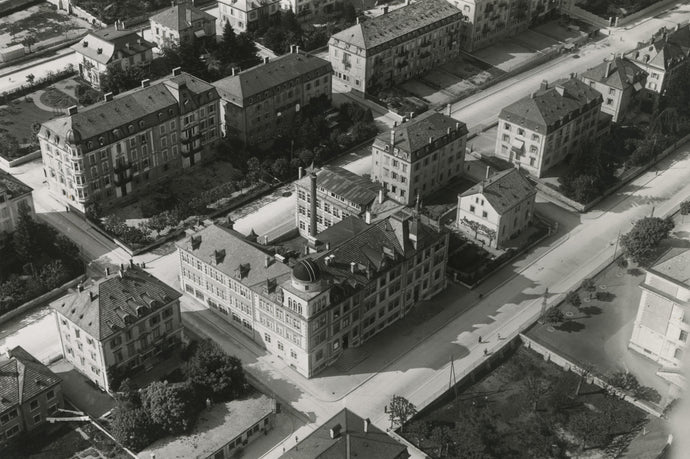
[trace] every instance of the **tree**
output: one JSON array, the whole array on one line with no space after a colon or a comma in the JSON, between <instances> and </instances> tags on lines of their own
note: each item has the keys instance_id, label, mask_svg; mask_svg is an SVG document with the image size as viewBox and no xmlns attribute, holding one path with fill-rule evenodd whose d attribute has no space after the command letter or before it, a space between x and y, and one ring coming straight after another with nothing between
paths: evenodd
<instances>
[{"instance_id":1,"label":"tree","mask_svg":"<svg viewBox=\"0 0 690 459\"><path fill-rule=\"evenodd\" d=\"M237 50L236 59L243 67L247 68L258 64L261 60L258 54L258 49L256 45L249 35L245 31L237 36Z\"/></svg>"},{"instance_id":2,"label":"tree","mask_svg":"<svg viewBox=\"0 0 690 459\"><path fill-rule=\"evenodd\" d=\"M190 385L183 383L171 384L167 382L154 381L141 392L141 403L143 408L147 410L152 421L163 431L172 435L177 435L187 431L191 428L201 407Z\"/></svg>"},{"instance_id":3,"label":"tree","mask_svg":"<svg viewBox=\"0 0 690 459\"><path fill-rule=\"evenodd\" d=\"M528 375L524 380L524 384L526 391L526 395L531 403L531 410L536 411L538 404L546 393L548 393L550 389L550 385L545 381L534 375Z\"/></svg>"},{"instance_id":4,"label":"tree","mask_svg":"<svg viewBox=\"0 0 690 459\"><path fill-rule=\"evenodd\" d=\"M610 425L607 421L605 414L586 411L581 411L571 416L568 423L568 430L575 435L580 438L582 448L588 445L595 446L600 446L607 440L610 430Z\"/></svg>"},{"instance_id":5,"label":"tree","mask_svg":"<svg viewBox=\"0 0 690 459\"><path fill-rule=\"evenodd\" d=\"M40 253L40 247L37 247L37 224L31 215L31 208L24 202L20 202L18 209L18 219L13 238L13 248L18 257L24 262L29 262L35 260Z\"/></svg>"},{"instance_id":6,"label":"tree","mask_svg":"<svg viewBox=\"0 0 690 459\"><path fill-rule=\"evenodd\" d=\"M111 431L116 439L126 447L138 451L144 448L157 438L158 434L157 428L146 409L140 407L132 409L128 409L123 406L117 406L112 410Z\"/></svg>"},{"instance_id":7,"label":"tree","mask_svg":"<svg viewBox=\"0 0 690 459\"><path fill-rule=\"evenodd\" d=\"M552 324L564 322L563 321L565 317L563 313L559 307L551 307L547 312L545 316L546 322Z\"/></svg>"},{"instance_id":8,"label":"tree","mask_svg":"<svg viewBox=\"0 0 690 459\"><path fill-rule=\"evenodd\" d=\"M66 281L69 276L66 276L67 271L61 260L53 260L53 261L43 266L39 273L39 283L43 286L45 290L51 290L61 285Z\"/></svg>"},{"instance_id":9,"label":"tree","mask_svg":"<svg viewBox=\"0 0 690 459\"><path fill-rule=\"evenodd\" d=\"M620 243L625 255L637 263L643 265L651 262L655 255L657 246L663 239L667 238L669 234L674 227L674 223L670 218L664 219L656 217L646 217L637 221L632 230L622 236Z\"/></svg>"},{"instance_id":10,"label":"tree","mask_svg":"<svg viewBox=\"0 0 690 459\"><path fill-rule=\"evenodd\" d=\"M679 209L680 213L683 217L683 222L686 215L690 214L690 201L684 201L680 203L680 207Z\"/></svg>"},{"instance_id":11,"label":"tree","mask_svg":"<svg viewBox=\"0 0 690 459\"><path fill-rule=\"evenodd\" d=\"M22 44L28 48L28 52L31 53L31 46L32 46L37 43L37 41L36 37L32 35L27 35L29 36L24 37L22 41Z\"/></svg>"},{"instance_id":12,"label":"tree","mask_svg":"<svg viewBox=\"0 0 690 459\"><path fill-rule=\"evenodd\" d=\"M397 423L400 427L402 432L404 430L404 426L407 421L417 413L416 406L403 397L398 395L394 395L389 403L388 408L389 417L392 424Z\"/></svg>"},{"instance_id":13,"label":"tree","mask_svg":"<svg viewBox=\"0 0 690 459\"><path fill-rule=\"evenodd\" d=\"M289 171L289 164L287 159L281 157L275 160L272 164L271 169L273 173L277 178L282 179L288 175Z\"/></svg>"},{"instance_id":14,"label":"tree","mask_svg":"<svg viewBox=\"0 0 690 459\"><path fill-rule=\"evenodd\" d=\"M219 48L219 57L222 64L226 65L232 63L236 59L237 37L229 21L226 22L223 28L222 39L222 44Z\"/></svg>"},{"instance_id":15,"label":"tree","mask_svg":"<svg viewBox=\"0 0 690 459\"><path fill-rule=\"evenodd\" d=\"M569 291L565 298L565 301L578 308L581 304L581 299L579 295L576 291Z\"/></svg>"},{"instance_id":16,"label":"tree","mask_svg":"<svg viewBox=\"0 0 690 459\"><path fill-rule=\"evenodd\" d=\"M203 398L209 398L215 401L230 401L244 393L247 385L245 375L239 358L227 354L214 342L210 340L200 342L194 353L185 366L184 372Z\"/></svg>"},{"instance_id":17,"label":"tree","mask_svg":"<svg viewBox=\"0 0 690 459\"><path fill-rule=\"evenodd\" d=\"M31 85L34 83L35 79L35 75L32 73L27 75L26 76L26 80L29 85Z\"/></svg>"},{"instance_id":18,"label":"tree","mask_svg":"<svg viewBox=\"0 0 690 459\"><path fill-rule=\"evenodd\" d=\"M17 138L13 135L8 132L4 131L0 131L0 155L10 159L16 157L19 151L20 146Z\"/></svg>"}]
</instances>

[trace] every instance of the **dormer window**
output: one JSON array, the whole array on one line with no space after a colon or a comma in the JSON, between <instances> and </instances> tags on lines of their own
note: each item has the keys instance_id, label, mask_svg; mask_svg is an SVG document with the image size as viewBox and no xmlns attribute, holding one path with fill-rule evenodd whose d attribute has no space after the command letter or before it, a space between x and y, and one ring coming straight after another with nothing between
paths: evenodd
<instances>
[{"instance_id":1,"label":"dormer window","mask_svg":"<svg viewBox=\"0 0 690 459\"><path fill-rule=\"evenodd\" d=\"M139 122L139 127L142 128L144 127L144 122L145 121L141 120Z\"/></svg>"},{"instance_id":2,"label":"dormer window","mask_svg":"<svg viewBox=\"0 0 690 459\"><path fill-rule=\"evenodd\" d=\"M97 54L102 54L103 50L102 48L98 48L97 50Z\"/></svg>"},{"instance_id":3,"label":"dormer window","mask_svg":"<svg viewBox=\"0 0 690 459\"><path fill-rule=\"evenodd\" d=\"M105 142L103 137L99 137L98 141L99 141L100 146L104 146L105 144Z\"/></svg>"}]
</instances>

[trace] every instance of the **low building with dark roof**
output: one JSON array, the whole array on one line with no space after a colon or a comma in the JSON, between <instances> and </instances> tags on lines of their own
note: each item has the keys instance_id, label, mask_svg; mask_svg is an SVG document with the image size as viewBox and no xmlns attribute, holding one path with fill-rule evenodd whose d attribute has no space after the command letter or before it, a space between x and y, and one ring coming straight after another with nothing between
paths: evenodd
<instances>
[{"instance_id":1,"label":"low building with dark roof","mask_svg":"<svg viewBox=\"0 0 690 459\"><path fill-rule=\"evenodd\" d=\"M151 32L154 40L159 48L172 45L179 45L185 43L189 43L200 40L215 40L216 30L216 18L212 15L194 6L193 1L181 0L182 3L172 6L154 15L149 18Z\"/></svg>"},{"instance_id":2,"label":"low building with dark roof","mask_svg":"<svg viewBox=\"0 0 690 459\"><path fill-rule=\"evenodd\" d=\"M143 192L149 191L153 185L181 173L185 170L212 157L212 147L220 138L220 110L218 93L214 86L176 68L170 77L151 85L149 80L143 80L140 88L119 95L105 94L105 101L80 109L71 106L68 115L44 122L38 134L45 174L51 194L58 200L83 214L89 205L97 203L103 209L117 205Z\"/></svg>"},{"instance_id":3,"label":"low building with dark roof","mask_svg":"<svg viewBox=\"0 0 690 459\"><path fill-rule=\"evenodd\" d=\"M371 179L385 188L386 196L399 203L411 206L418 198L422 198L444 187L453 178L462 173L468 131L465 123L434 111L429 111L395 127L388 133L383 133L376 138L372 146L372 158Z\"/></svg>"},{"instance_id":4,"label":"low building with dark roof","mask_svg":"<svg viewBox=\"0 0 690 459\"><path fill-rule=\"evenodd\" d=\"M124 70L134 66L147 65L152 62L154 44L147 41L135 30L125 30L123 21L117 21L115 25L98 30L91 31L83 38L71 47L81 58L79 65L79 72L81 77L95 88L99 89L101 85L101 79L106 72L109 66L118 66Z\"/></svg>"},{"instance_id":5,"label":"low building with dark roof","mask_svg":"<svg viewBox=\"0 0 690 459\"><path fill-rule=\"evenodd\" d=\"M539 90L502 109L499 115L495 155L512 163L537 177L541 177L545 171L555 166L567 156L588 141L599 137L608 131L610 117L601 119L599 114L603 96L598 91L582 82L573 73L570 78L550 84L544 80Z\"/></svg>"},{"instance_id":6,"label":"low building with dark roof","mask_svg":"<svg viewBox=\"0 0 690 459\"><path fill-rule=\"evenodd\" d=\"M384 195L381 186L364 177L337 166L325 166L320 169L310 172L295 182L296 203L295 208L295 222L300 234L305 237L314 236L349 216L354 216L371 220L372 214L377 214L379 209L383 207ZM312 211L315 215L312 219Z\"/></svg>"},{"instance_id":7,"label":"low building with dark roof","mask_svg":"<svg viewBox=\"0 0 690 459\"><path fill-rule=\"evenodd\" d=\"M602 94L602 100L601 111L612 116L612 121L617 122L626 114L631 104L646 85L647 73L629 60L621 57L616 57L605 61L581 74L580 79L585 83Z\"/></svg>"},{"instance_id":8,"label":"low building with dark roof","mask_svg":"<svg viewBox=\"0 0 690 459\"><path fill-rule=\"evenodd\" d=\"M63 396L60 378L20 346L8 350L7 358L0 360L0 448L8 441L20 434L26 432L31 432L45 424L48 417L57 413L58 409L63 408Z\"/></svg>"},{"instance_id":9,"label":"low building with dark roof","mask_svg":"<svg viewBox=\"0 0 690 459\"><path fill-rule=\"evenodd\" d=\"M364 419L345 407L280 457L284 459L339 459L362 458L391 459L406 459L410 457L406 445L399 442L377 427L373 425L369 419Z\"/></svg>"},{"instance_id":10,"label":"low building with dark roof","mask_svg":"<svg viewBox=\"0 0 690 459\"><path fill-rule=\"evenodd\" d=\"M358 22L357 24L335 34L329 39L329 59L333 67L333 75L337 81L354 92L363 94L398 84L432 69L459 55L460 51L460 35L464 16L462 12L445 0L420 0L379 16Z\"/></svg>"},{"instance_id":11,"label":"low building with dark roof","mask_svg":"<svg viewBox=\"0 0 690 459\"><path fill-rule=\"evenodd\" d=\"M109 392L128 374L153 367L160 359L163 353L179 345L182 337L182 328L179 299L181 294L139 267L132 264L122 267L114 274L107 273L106 277L79 286L49 305L55 312L64 357L79 371L103 389Z\"/></svg>"},{"instance_id":12,"label":"low building with dark roof","mask_svg":"<svg viewBox=\"0 0 690 459\"><path fill-rule=\"evenodd\" d=\"M458 202L456 223L459 228L464 228L470 235L474 235L480 241L496 248L503 248L505 243L525 230L530 224L532 220L536 195L536 189L519 169L514 168L489 175L491 171L487 170L488 177L484 180L458 196Z\"/></svg>"},{"instance_id":13,"label":"low building with dark roof","mask_svg":"<svg viewBox=\"0 0 690 459\"><path fill-rule=\"evenodd\" d=\"M389 325L405 316L415 304L432 297L444 289L446 284L445 270L448 246L447 234L442 234L420 222L416 215L402 210L374 224L361 221L356 225L351 216L324 231L324 242L318 239L308 242L300 253L291 252L257 243L255 235L244 236L227 227L211 225L177 244L180 259L181 285L187 294L211 309L304 376L311 377L337 360L346 348L359 346Z\"/></svg>"},{"instance_id":14,"label":"low building with dark roof","mask_svg":"<svg viewBox=\"0 0 690 459\"><path fill-rule=\"evenodd\" d=\"M292 129L292 122L297 112L313 100L322 96L331 99L331 64L325 60L307 53L300 52L298 46L293 46L290 53L271 59L265 57L263 63L243 71L237 72L213 83L222 98L221 109L227 135L248 144L263 144Z\"/></svg>"},{"instance_id":15,"label":"low building with dark roof","mask_svg":"<svg viewBox=\"0 0 690 459\"><path fill-rule=\"evenodd\" d=\"M5 171L0 171L0 248L8 241L15 229L19 218L19 211L22 206L27 206L30 215L34 215L34 207L32 195L32 188L26 185Z\"/></svg>"}]
</instances>

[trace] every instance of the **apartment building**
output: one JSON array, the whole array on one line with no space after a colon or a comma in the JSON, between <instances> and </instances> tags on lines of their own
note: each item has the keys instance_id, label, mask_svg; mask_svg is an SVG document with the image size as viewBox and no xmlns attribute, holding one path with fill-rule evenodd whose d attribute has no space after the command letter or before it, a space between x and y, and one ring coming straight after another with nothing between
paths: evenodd
<instances>
[{"instance_id":1,"label":"apartment building","mask_svg":"<svg viewBox=\"0 0 690 459\"><path fill-rule=\"evenodd\" d=\"M334 5L337 3L337 0L281 0L280 5L283 10L290 10L294 12L300 20L307 18L314 15L326 15L333 12Z\"/></svg>"},{"instance_id":2,"label":"apartment building","mask_svg":"<svg viewBox=\"0 0 690 459\"><path fill-rule=\"evenodd\" d=\"M125 30L123 22L117 21L114 26L92 31L71 47L76 52L80 59L79 66L79 73L82 78L95 88L99 90L101 78L106 72L109 66L118 66L125 70L134 66L150 64L153 58L152 50L156 45L147 41L134 30Z\"/></svg>"},{"instance_id":3,"label":"apartment building","mask_svg":"<svg viewBox=\"0 0 690 459\"><path fill-rule=\"evenodd\" d=\"M461 40L461 47L466 51L474 51L488 46L498 41L517 34L527 29L531 24L556 10L560 10L561 0L447 0L465 15Z\"/></svg>"},{"instance_id":4,"label":"apartment building","mask_svg":"<svg viewBox=\"0 0 690 459\"><path fill-rule=\"evenodd\" d=\"M216 32L216 17L196 7L192 3L184 2L173 6L154 15L149 18L150 28L153 38L159 49L173 44L178 45L206 39L215 40Z\"/></svg>"},{"instance_id":5,"label":"apartment building","mask_svg":"<svg viewBox=\"0 0 690 459\"><path fill-rule=\"evenodd\" d=\"M630 348L666 367L677 368L681 367L690 331L690 312L689 308L690 294L690 249L675 247L670 249L646 271L645 281L640 285L642 293L629 345Z\"/></svg>"},{"instance_id":6,"label":"apartment building","mask_svg":"<svg viewBox=\"0 0 690 459\"><path fill-rule=\"evenodd\" d=\"M214 309L238 330L254 340L306 377L311 377L335 361L347 347L358 347L387 326L406 315L418 301L430 298L444 289L448 244L447 236L419 222L416 217L401 210L390 217L376 223L360 225L353 233L347 227L333 243L321 245L321 252L305 246L306 256L295 258L291 252L269 253L252 238L241 235L229 228L213 225L179 243L181 283L185 292L203 304ZM350 224L344 221L331 226L325 233L338 231L340 226Z\"/></svg>"},{"instance_id":7,"label":"apartment building","mask_svg":"<svg viewBox=\"0 0 690 459\"><path fill-rule=\"evenodd\" d=\"M329 62L313 55L301 52L297 46L293 46L290 53L273 59L265 58L262 64L224 78L213 83L222 99L221 110L226 135L239 140L248 145L263 144L292 129L295 116L301 108L320 96L331 99L331 66Z\"/></svg>"},{"instance_id":8,"label":"apartment building","mask_svg":"<svg viewBox=\"0 0 690 459\"><path fill-rule=\"evenodd\" d=\"M422 0L359 23L333 35L329 41L329 59L333 67L334 78L348 89L359 94L371 93L398 84L432 69L459 55L460 51L459 39L463 14L445 0Z\"/></svg>"},{"instance_id":9,"label":"apartment building","mask_svg":"<svg viewBox=\"0 0 690 459\"><path fill-rule=\"evenodd\" d=\"M375 184L368 179L340 167L334 166L325 166L320 169L312 172L295 182L296 205L295 210L295 222L300 234L304 237L314 236L351 215L359 217L363 220L370 219L377 210L384 200L383 190L380 185ZM310 218L312 214L316 215L315 219Z\"/></svg>"},{"instance_id":10,"label":"apartment building","mask_svg":"<svg viewBox=\"0 0 690 459\"><path fill-rule=\"evenodd\" d=\"M17 225L21 206L26 205L32 216L34 215L34 208L31 188L5 171L0 171L0 248L9 240Z\"/></svg>"},{"instance_id":11,"label":"apartment building","mask_svg":"<svg viewBox=\"0 0 690 459\"><path fill-rule=\"evenodd\" d=\"M495 154L537 177L541 177L545 171L556 165L577 148L590 140L597 138L608 130L608 121L598 119L603 95L578 79L572 74L570 78L550 85L547 81L543 81L539 90L524 98L502 109L499 115Z\"/></svg>"},{"instance_id":12,"label":"apartment building","mask_svg":"<svg viewBox=\"0 0 690 459\"><path fill-rule=\"evenodd\" d=\"M612 122L618 122L627 114L628 110L646 85L647 73L632 62L624 58L614 57L584 72L580 77L583 82L599 92L602 96L601 111L612 116Z\"/></svg>"},{"instance_id":13,"label":"apartment building","mask_svg":"<svg viewBox=\"0 0 690 459\"><path fill-rule=\"evenodd\" d=\"M381 134L375 140L372 146L372 160L371 179L385 188L386 195L393 200L405 205L410 205L416 201L418 195L424 197L443 187L454 177L462 173L468 131L466 124L432 110L395 127L388 133Z\"/></svg>"},{"instance_id":14,"label":"apartment building","mask_svg":"<svg viewBox=\"0 0 690 459\"><path fill-rule=\"evenodd\" d=\"M495 248L504 248L509 241L518 235L529 226L533 218L536 190L519 169L513 168L490 175L487 169L487 178L458 196L458 204L456 222L457 226L474 235L478 240Z\"/></svg>"},{"instance_id":15,"label":"apartment building","mask_svg":"<svg viewBox=\"0 0 690 459\"><path fill-rule=\"evenodd\" d=\"M50 304L55 313L63 354L66 360L85 376L109 393L128 374L152 368L161 358L165 351L173 349L181 343L182 329L179 299L182 295L133 263L129 266L121 266L118 272L111 275L108 271L105 278L94 281L88 285L82 285Z\"/></svg>"},{"instance_id":16,"label":"apartment building","mask_svg":"<svg viewBox=\"0 0 690 459\"><path fill-rule=\"evenodd\" d=\"M48 417L57 413L59 409L63 407L63 399L61 379L48 368L21 347L18 346L7 351L7 358L0 361L0 448L22 433L32 432L44 425Z\"/></svg>"},{"instance_id":17,"label":"apartment building","mask_svg":"<svg viewBox=\"0 0 690 459\"><path fill-rule=\"evenodd\" d=\"M258 23L261 18L267 18L279 12L281 8L280 5L280 0L218 0L218 25L221 31L228 22L236 33L241 33L253 30L258 26Z\"/></svg>"},{"instance_id":18,"label":"apartment building","mask_svg":"<svg viewBox=\"0 0 690 459\"><path fill-rule=\"evenodd\" d=\"M83 213L90 204L97 203L103 208L112 207L148 190L155 184L181 174L183 170L210 158L213 153L212 147L220 137L220 112L218 91L210 84L184 72L177 68L171 77L153 85L147 80L142 81L142 87L113 98L111 94L106 94L104 102L82 109L71 107L67 116L53 119L43 123L38 135L46 179L52 195L67 206Z\"/></svg>"}]
</instances>

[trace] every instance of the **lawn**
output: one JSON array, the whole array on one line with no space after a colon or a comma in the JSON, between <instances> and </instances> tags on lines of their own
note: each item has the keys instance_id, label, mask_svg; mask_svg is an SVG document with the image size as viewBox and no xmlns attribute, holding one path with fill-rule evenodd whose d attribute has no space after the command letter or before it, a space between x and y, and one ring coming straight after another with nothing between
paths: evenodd
<instances>
[{"instance_id":1,"label":"lawn","mask_svg":"<svg viewBox=\"0 0 690 459\"><path fill-rule=\"evenodd\" d=\"M32 127L34 123L40 123L61 115L61 112L52 113L39 109L31 99L31 95L24 98L15 99L9 104L0 108L0 130L7 131L17 138L20 144L31 143L34 132Z\"/></svg>"},{"instance_id":2,"label":"lawn","mask_svg":"<svg viewBox=\"0 0 690 459\"><path fill-rule=\"evenodd\" d=\"M63 109L67 108L71 106L77 105L77 100L54 87L49 87L40 95L40 101L45 104L51 107L58 109Z\"/></svg>"},{"instance_id":3,"label":"lawn","mask_svg":"<svg viewBox=\"0 0 690 459\"><path fill-rule=\"evenodd\" d=\"M71 20L69 15L58 13L53 6L47 3L43 3L12 14L0 19L0 44L7 46L20 44L25 37L30 36L36 39L36 43L49 39L66 35L68 31L82 28Z\"/></svg>"},{"instance_id":4,"label":"lawn","mask_svg":"<svg viewBox=\"0 0 690 459\"><path fill-rule=\"evenodd\" d=\"M520 458L581 456L600 457L605 452L609 454L624 446L645 421L645 414L630 404L607 394L598 387L589 384L574 373L564 371L554 364L543 360L540 355L520 346L494 369L474 383L461 384L457 393L451 393L428 407L407 424L401 434L433 457L503 457Z\"/></svg>"}]
</instances>

